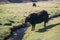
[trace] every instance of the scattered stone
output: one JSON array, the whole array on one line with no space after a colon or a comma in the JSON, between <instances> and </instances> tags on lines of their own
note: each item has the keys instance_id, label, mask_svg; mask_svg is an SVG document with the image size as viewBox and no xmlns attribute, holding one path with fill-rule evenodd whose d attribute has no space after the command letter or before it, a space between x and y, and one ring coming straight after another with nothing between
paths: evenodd
<instances>
[{"instance_id":1,"label":"scattered stone","mask_svg":"<svg viewBox=\"0 0 60 40\"><path fill-rule=\"evenodd\" d=\"M1 26L3 24L1 23L0 23Z\"/></svg>"},{"instance_id":2,"label":"scattered stone","mask_svg":"<svg viewBox=\"0 0 60 40\"><path fill-rule=\"evenodd\" d=\"M4 26L11 26L13 24L11 23L5 23Z\"/></svg>"},{"instance_id":3,"label":"scattered stone","mask_svg":"<svg viewBox=\"0 0 60 40\"><path fill-rule=\"evenodd\" d=\"M8 22L15 23L15 22L11 20L7 20L10 21Z\"/></svg>"}]
</instances>

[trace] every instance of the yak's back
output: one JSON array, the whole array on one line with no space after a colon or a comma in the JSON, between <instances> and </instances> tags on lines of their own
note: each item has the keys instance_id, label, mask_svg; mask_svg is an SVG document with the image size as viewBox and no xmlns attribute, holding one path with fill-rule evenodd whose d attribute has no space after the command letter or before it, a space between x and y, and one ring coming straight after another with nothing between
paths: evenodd
<instances>
[{"instance_id":1,"label":"yak's back","mask_svg":"<svg viewBox=\"0 0 60 40\"><path fill-rule=\"evenodd\" d=\"M46 10L42 10L39 14L40 18L44 17L43 18L47 23L49 20L49 15L47 11Z\"/></svg>"},{"instance_id":2,"label":"yak's back","mask_svg":"<svg viewBox=\"0 0 60 40\"><path fill-rule=\"evenodd\" d=\"M32 13L28 16L32 19L33 17L33 19L37 17L37 13Z\"/></svg>"},{"instance_id":3,"label":"yak's back","mask_svg":"<svg viewBox=\"0 0 60 40\"><path fill-rule=\"evenodd\" d=\"M41 16L48 15L48 12L45 10L41 10L43 11L38 12L38 15L43 15Z\"/></svg>"}]
</instances>

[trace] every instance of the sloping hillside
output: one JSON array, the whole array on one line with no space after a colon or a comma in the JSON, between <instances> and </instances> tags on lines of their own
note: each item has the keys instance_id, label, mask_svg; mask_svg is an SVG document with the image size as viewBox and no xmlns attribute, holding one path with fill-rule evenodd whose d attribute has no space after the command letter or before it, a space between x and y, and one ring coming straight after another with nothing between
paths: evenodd
<instances>
[{"instance_id":1,"label":"sloping hillside","mask_svg":"<svg viewBox=\"0 0 60 40\"><path fill-rule=\"evenodd\" d=\"M6 3L10 2L13 3L17 3L28 2L33 2L44 1L60 1L60 0L0 0L1 4L2 2Z\"/></svg>"}]
</instances>

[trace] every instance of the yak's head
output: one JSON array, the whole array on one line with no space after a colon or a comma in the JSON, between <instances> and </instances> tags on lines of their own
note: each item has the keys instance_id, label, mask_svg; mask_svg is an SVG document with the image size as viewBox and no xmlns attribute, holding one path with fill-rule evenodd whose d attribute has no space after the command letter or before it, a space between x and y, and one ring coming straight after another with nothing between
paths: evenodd
<instances>
[{"instance_id":1,"label":"yak's head","mask_svg":"<svg viewBox=\"0 0 60 40\"><path fill-rule=\"evenodd\" d=\"M25 19L25 23L29 22L29 17L26 17Z\"/></svg>"},{"instance_id":2,"label":"yak's head","mask_svg":"<svg viewBox=\"0 0 60 40\"><path fill-rule=\"evenodd\" d=\"M30 25L30 17L28 16L24 18L24 23L28 25L29 27Z\"/></svg>"},{"instance_id":3,"label":"yak's head","mask_svg":"<svg viewBox=\"0 0 60 40\"><path fill-rule=\"evenodd\" d=\"M29 27L30 26L29 21L29 17L25 17L24 15L25 19L24 17L22 24L24 27Z\"/></svg>"}]
</instances>

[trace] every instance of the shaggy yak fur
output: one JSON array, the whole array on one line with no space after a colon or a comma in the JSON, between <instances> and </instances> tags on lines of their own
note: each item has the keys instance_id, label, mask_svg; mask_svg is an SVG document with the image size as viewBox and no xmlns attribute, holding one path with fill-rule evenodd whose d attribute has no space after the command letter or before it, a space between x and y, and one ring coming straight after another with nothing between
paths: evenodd
<instances>
[{"instance_id":1,"label":"shaggy yak fur","mask_svg":"<svg viewBox=\"0 0 60 40\"><path fill-rule=\"evenodd\" d=\"M44 22L44 28L46 28L46 23L48 23L49 19L49 15L47 11L45 10L43 10L37 13L32 13L25 18L25 23L29 22L32 26L32 30L31 28L32 31L35 30L35 25L38 23Z\"/></svg>"}]
</instances>

